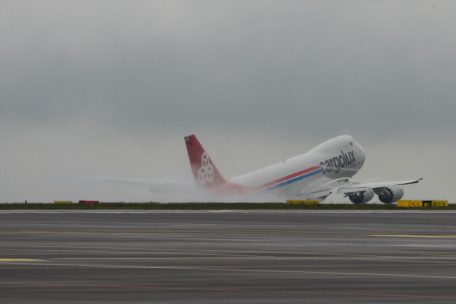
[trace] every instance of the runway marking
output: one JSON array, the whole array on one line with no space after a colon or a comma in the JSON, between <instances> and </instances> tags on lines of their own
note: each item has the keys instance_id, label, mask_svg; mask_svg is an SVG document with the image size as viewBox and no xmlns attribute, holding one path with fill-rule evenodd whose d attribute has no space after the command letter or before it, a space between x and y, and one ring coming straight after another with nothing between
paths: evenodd
<instances>
[{"instance_id":1,"label":"runway marking","mask_svg":"<svg viewBox=\"0 0 456 304\"><path fill-rule=\"evenodd\" d=\"M22 258L0 258L0 263L8 263L12 262L17 263L24 262L28 263L29 262L44 262L45 260L40 259Z\"/></svg>"},{"instance_id":2,"label":"runway marking","mask_svg":"<svg viewBox=\"0 0 456 304\"><path fill-rule=\"evenodd\" d=\"M355 260L357 261L362 260L373 261L371 260L380 261L408 261L428 263L428 262L441 263L456 263L456 262L446 260L455 260L456 257L452 256L436 256L414 257L386 256L281 256L259 255L218 255L211 254L207 255L172 256L126 256L94 257L70 257L56 258L53 260L59 260L78 261L85 260L89 261L112 260L142 260L159 261L168 260L172 261L181 260L222 260L226 259L233 260L276 260L299 261L303 260L332 261L350 261Z\"/></svg>"},{"instance_id":3,"label":"runway marking","mask_svg":"<svg viewBox=\"0 0 456 304\"><path fill-rule=\"evenodd\" d=\"M456 234L440 235L427 235L409 234L372 234L368 236L375 237L384 237L403 238L425 238L444 239L449 239L456 238Z\"/></svg>"},{"instance_id":4,"label":"runway marking","mask_svg":"<svg viewBox=\"0 0 456 304\"><path fill-rule=\"evenodd\" d=\"M177 270L200 271L211 271L234 272L245 272L268 273L287 273L306 274L347 276L372 277L408 278L429 279L437 279L456 280L456 276L433 275L411 274L403 274L368 272L343 272L321 271L294 270L266 269L237 268L197 267L173 266L156 266L134 265L112 265L94 264L50 263L41 263L40 265L64 267L74 267L95 268L118 269L145 269L168 270Z\"/></svg>"},{"instance_id":5,"label":"runway marking","mask_svg":"<svg viewBox=\"0 0 456 304\"><path fill-rule=\"evenodd\" d=\"M115 254L125 254L134 255L132 254L142 255L151 254L152 251L122 251L115 247L111 249L107 248L103 250L87 250L76 248L71 248L61 249L57 246L44 246L47 248L39 248L43 246L13 246L13 248L2 248L3 251L9 250L10 251L17 251L18 249L14 247L22 248L26 248L23 250L31 250L43 252L76 253L81 253L104 254L108 253L111 254L115 251ZM152 253L158 255L163 255L162 259L168 257L170 258L183 256L181 253L164 251L157 250ZM217 257L221 255L215 251L214 253L210 252L201 252L197 251L194 253L187 254L189 255L197 257L202 255L207 256L212 256ZM230 256L253 256L240 253L234 251L226 256ZM56 248L58 249L51 249Z\"/></svg>"}]
</instances>

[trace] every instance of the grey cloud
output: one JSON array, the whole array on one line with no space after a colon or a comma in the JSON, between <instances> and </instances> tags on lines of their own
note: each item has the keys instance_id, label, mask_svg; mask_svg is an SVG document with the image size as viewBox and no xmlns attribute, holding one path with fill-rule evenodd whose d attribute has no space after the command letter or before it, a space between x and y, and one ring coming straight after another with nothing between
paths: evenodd
<instances>
[{"instance_id":1,"label":"grey cloud","mask_svg":"<svg viewBox=\"0 0 456 304\"><path fill-rule=\"evenodd\" d=\"M456 111L455 62L451 57L456 51L456 40L450 31L456 25L453 17L456 6L445 1L437 12L424 1L415 4L331 2L288 2L280 4L276 2L191 2L103 2L77 2L63 5L56 2L22 3L3 3L6 12L2 18L2 121L29 121L39 123L51 123L63 116L67 119L79 119L84 116L116 127L146 130L152 128L233 128L301 132L318 124L323 135L335 129L348 132L357 130L368 123L378 136L387 136L392 132L413 133L417 131L447 132L456 130L451 115ZM422 122L430 117L439 117L435 124L423 126Z\"/></svg>"}]
</instances>

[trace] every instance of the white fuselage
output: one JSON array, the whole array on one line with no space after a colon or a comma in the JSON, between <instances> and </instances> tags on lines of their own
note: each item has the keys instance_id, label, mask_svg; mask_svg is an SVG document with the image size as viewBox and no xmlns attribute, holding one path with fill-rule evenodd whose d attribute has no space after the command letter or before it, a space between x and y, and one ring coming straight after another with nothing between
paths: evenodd
<instances>
[{"instance_id":1,"label":"white fuselage","mask_svg":"<svg viewBox=\"0 0 456 304\"><path fill-rule=\"evenodd\" d=\"M301 193L310 193L313 187L320 188L322 184L338 179L351 177L358 172L363 165L365 160L365 153L363 148L349 135L343 135L328 140L324 142L305 153L300 155L250 173L232 179L228 182L251 188L255 188L260 191L271 191L278 195L289 197L297 196Z\"/></svg>"}]
</instances>

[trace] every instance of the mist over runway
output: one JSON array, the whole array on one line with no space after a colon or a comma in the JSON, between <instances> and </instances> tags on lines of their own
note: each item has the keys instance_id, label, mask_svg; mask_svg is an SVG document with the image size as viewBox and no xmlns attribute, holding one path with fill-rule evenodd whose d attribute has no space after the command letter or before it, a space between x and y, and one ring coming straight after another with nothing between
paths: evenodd
<instances>
[{"instance_id":1,"label":"mist over runway","mask_svg":"<svg viewBox=\"0 0 456 304\"><path fill-rule=\"evenodd\" d=\"M254 303L453 303L456 296L456 211L320 211L300 210L278 211L15 211L0 211L0 302L11 303Z\"/></svg>"}]
</instances>

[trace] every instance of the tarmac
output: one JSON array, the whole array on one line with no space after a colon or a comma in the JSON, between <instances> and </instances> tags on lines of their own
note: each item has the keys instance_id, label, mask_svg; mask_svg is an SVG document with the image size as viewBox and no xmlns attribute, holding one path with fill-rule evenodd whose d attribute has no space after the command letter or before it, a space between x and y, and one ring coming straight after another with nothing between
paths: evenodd
<instances>
[{"instance_id":1,"label":"tarmac","mask_svg":"<svg viewBox=\"0 0 456 304\"><path fill-rule=\"evenodd\" d=\"M0 211L0 303L304 303L456 303L456 211L326 211L303 210L267 211L27 211Z\"/></svg>"}]
</instances>

